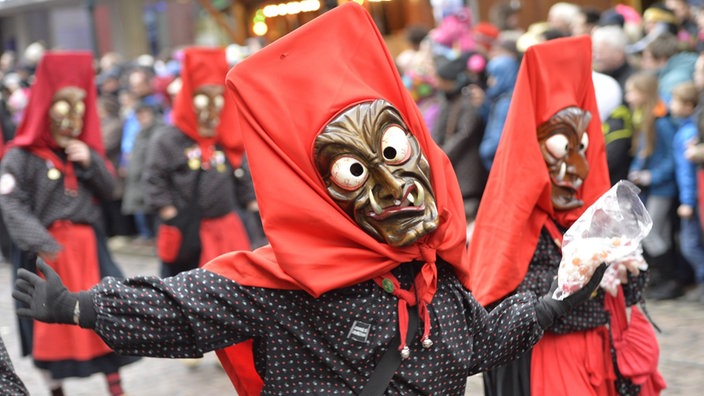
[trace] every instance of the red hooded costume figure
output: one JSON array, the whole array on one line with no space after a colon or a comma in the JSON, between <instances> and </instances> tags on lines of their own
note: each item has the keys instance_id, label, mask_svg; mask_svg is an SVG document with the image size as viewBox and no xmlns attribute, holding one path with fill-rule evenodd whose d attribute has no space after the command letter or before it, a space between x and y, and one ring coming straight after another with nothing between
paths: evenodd
<instances>
[{"instance_id":1,"label":"red hooded costume figure","mask_svg":"<svg viewBox=\"0 0 704 396\"><path fill-rule=\"evenodd\" d=\"M537 285L551 280L536 280L557 274L557 266L545 245L539 245L542 229L546 229L556 242L552 248L558 251L563 232L572 225L585 210L610 188L603 136L592 82L591 59L591 40L586 36L553 40L529 47L522 61L503 133L479 210L469 251L470 289L480 303L487 306L497 303L518 290L542 292ZM606 325L607 319L602 296L593 298L590 307L575 313L557 328L547 328L544 336L531 352L530 358L510 363L513 368L494 370L486 374L485 382L494 392L502 388L513 394L557 394L586 391L601 395L615 395L615 375L610 348L610 339ZM538 129L558 112L569 107L576 107L592 114L586 130L588 145L584 154L590 170L577 190L575 198L584 202L581 206L563 210L555 209L552 193L556 188L539 142ZM506 384L519 382L516 372L529 375L530 379L520 376L522 384L521 391ZM632 277L628 281L634 284L636 278Z\"/></svg>"},{"instance_id":2,"label":"red hooded costume figure","mask_svg":"<svg viewBox=\"0 0 704 396\"><path fill-rule=\"evenodd\" d=\"M157 236L157 253L162 262L162 272L170 275L196 267L198 263L174 263L181 245L189 242L188 236L197 234L200 238L199 249L191 255L200 258L200 265L223 253L235 250L250 250L250 242L243 224L236 211L242 191L234 172L241 165L244 148L234 112L221 110L234 106L231 95L227 94L225 86L225 76L229 69L224 48L189 47L184 49L181 73L182 86L175 98L172 113L173 126L160 127L151 139L147 149L144 182L147 205L161 215ZM164 207L172 207L182 214L196 213L195 207L201 211L186 221L192 228L182 229L167 221L174 218L160 213Z\"/></svg>"},{"instance_id":3,"label":"red hooded costume figure","mask_svg":"<svg viewBox=\"0 0 704 396\"><path fill-rule=\"evenodd\" d=\"M586 37L555 41L529 48L523 58L503 132L479 210L469 251L470 289L478 301L485 306L498 301L515 290L525 275L541 230L547 221L553 220L566 229L600 196L610 188L602 132L591 77L591 42ZM541 154L536 133L538 127L559 111L570 106L574 106L590 111L592 118L587 131L590 143L586 155L590 168L588 175L577 195L585 204L570 211L555 211L551 199L552 186L546 164ZM563 77L565 70L569 70L569 77Z\"/></svg>"},{"instance_id":4,"label":"red hooded costume figure","mask_svg":"<svg viewBox=\"0 0 704 396\"><path fill-rule=\"evenodd\" d=\"M223 76L227 74L229 67L224 49L218 48L190 47L183 50L183 64L181 70L181 88L174 99L174 104L172 110L172 119L175 126L192 139L197 142L201 149L203 163L207 162L212 154L213 144L218 143L224 148L228 159L234 168L239 168L244 150L241 134L238 129L234 112L220 112L220 122L217 128L217 134L215 138L204 138L198 132L198 122L193 107L193 92L201 85L224 85ZM226 94L224 108L229 108L233 107L231 95Z\"/></svg>"},{"instance_id":5,"label":"red hooded costume figure","mask_svg":"<svg viewBox=\"0 0 704 396\"><path fill-rule=\"evenodd\" d=\"M100 122L97 110L97 91L92 77L95 73L93 66L93 56L87 52L46 52L42 58L35 75L35 82L31 87L30 96L21 122L18 127L10 146L25 148L40 157L52 162L57 169L63 173L66 189L74 192L77 186L72 162L61 160L52 150L59 148L49 132L50 128L49 109L52 104L54 93L63 87L73 86L83 89L87 95L84 100L85 106L85 114L83 120L83 129L78 139L86 143L92 149L104 157L104 151L100 129ZM104 158L108 166L113 169L108 160Z\"/></svg>"},{"instance_id":6,"label":"red hooded costume figure","mask_svg":"<svg viewBox=\"0 0 704 396\"><path fill-rule=\"evenodd\" d=\"M22 252L12 259L16 267L34 269L34 261L39 255L60 274L71 291L91 288L107 275L122 276L120 271L110 257L102 227L100 200L111 199L115 183L112 166L104 155L94 81L93 55L88 52L46 52L39 63L23 118L3 157L0 196L3 215L14 243ZM20 320L24 354L31 354L37 366L48 371L51 379L58 380L68 377L82 377L101 372L114 377L108 382L119 385L118 367L132 360L119 357L93 332L78 328L35 321L32 327Z\"/></svg>"},{"instance_id":7,"label":"red hooded costume figure","mask_svg":"<svg viewBox=\"0 0 704 396\"><path fill-rule=\"evenodd\" d=\"M467 276L463 204L451 163L432 140L418 109L395 70L394 62L368 13L355 4L338 8L282 38L235 66L228 75L227 82L233 93L261 213L263 225L270 244L253 252L238 252L224 255L208 264L205 268L224 275L244 285L286 289L302 289L316 297L326 292L379 277L402 263L417 259L426 263L419 277L422 306L431 303L436 285L436 254L453 265L458 278L467 286ZM379 242L360 228L330 197L316 167L313 155L313 141L330 120L351 105L382 98L398 109L429 162L441 222L437 230L409 246L395 247ZM227 369L231 363L223 361Z\"/></svg>"}]
</instances>

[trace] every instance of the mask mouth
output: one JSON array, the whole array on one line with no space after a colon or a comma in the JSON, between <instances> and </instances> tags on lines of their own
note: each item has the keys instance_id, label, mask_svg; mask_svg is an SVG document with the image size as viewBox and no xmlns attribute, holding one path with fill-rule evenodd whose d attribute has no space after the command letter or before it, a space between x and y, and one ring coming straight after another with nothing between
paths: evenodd
<instances>
[{"instance_id":1,"label":"mask mouth","mask_svg":"<svg viewBox=\"0 0 704 396\"><path fill-rule=\"evenodd\" d=\"M366 215L376 221L382 221L393 216L403 214L411 214L425 211L425 190L418 181L413 181L413 183L406 186L403 196L400 200L395 200L390 206L382 207L376 200L373 193L369 194L370 204L373 210Z\"/></svg>"},{"instance_id":2,"label":"mask mouth","mask_svg":"<svg viewBox=\"0 0 704 396\"><path fill-rule=\"evenodd\" d=\"M553 193L552 195L553 205L556 209L563 210L568 210L580 207L584 204L583 201L577 198L577 189L571 186L565 186L553 185Z\"/></svg>"}]
</instances>

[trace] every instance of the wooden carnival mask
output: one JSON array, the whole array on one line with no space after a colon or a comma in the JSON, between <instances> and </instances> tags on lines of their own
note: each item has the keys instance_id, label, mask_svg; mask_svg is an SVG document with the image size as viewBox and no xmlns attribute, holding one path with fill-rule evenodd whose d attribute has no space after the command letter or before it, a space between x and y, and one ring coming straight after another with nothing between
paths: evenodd
<instances>
[{"instance_id":1,"label":"wooden carnival mask","mask_svg":"<svg viewBox=\"0 0 704 396\"><path fill-rule=\"evenodd\" d=\"M559 111L547 121L538 126L537 134L541 153L548 167L552 186L552 202L555 210L570 210L581 206L585 203L577 197L577 192L589 172L589 165L585 156L585 152L589 143L588 135L586 131L591 119L590 113L577 107L569 107Z\"/></svg>"},{"instance_id":2,"label":"wooden carnival mask","mask_svg":"<svg viewBox=\"0 0 704 396\"><path fill-rule=\"evenodd\" d=\"M331 197L364 231L378 240L395 247L409 245L436 229L439 223L438 212L430 180L430 170L428 162L420 149L418 141L411 135L397 110L389 103L382 99L355 105L346 110L333 119L315 139L314 154L317 168L325 183Z\"/></svg>"}]
</instances>

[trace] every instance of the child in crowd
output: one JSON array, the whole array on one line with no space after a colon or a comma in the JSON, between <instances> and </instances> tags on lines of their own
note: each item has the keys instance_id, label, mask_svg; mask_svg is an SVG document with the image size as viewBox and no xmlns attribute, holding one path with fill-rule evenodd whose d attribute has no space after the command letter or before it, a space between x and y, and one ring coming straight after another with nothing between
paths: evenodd
<instances>
[{"instance_id":1,"label":"child in crowd","mask_svg":"<svg viewBox=\"0 0 704 396\"><path fill-rule=\"evenodd\" d=\"M653 270L654 282L649 297L655 299L667 299L681 296L683 292L675 277L675 264L673 248L671 211L675 202L676 188L672 150L672 143L675 130L675 126L667 115L667 107L658 94L658 78L650 71L640 71L631 76L626 82L625 100L633 112L634 129L632 147L634 157L630 167L628 179L642 188L645 205L653 220L653 229L643 241L643 245L648 262Z\"/></svg>"},{"instance_id":2,"label":"child in crowd","mask_svg":"<svg viewBox=\"0 0 704 396\"><path fill-rule=\"evenodd\" d=\"M689 300L704 302L704 245L701 226L697 212L697 185L696 164L686 158L685 153L689 145L693 144L697 139L698 130L693 118L694 111L698 103L698 91L693 82L685 82L673 88L670 109L672 117L676 117L681 120L680 126L674 136L673 148L676 176L679 198L677 213L680 219L679 241L682 254L694 270L698 286L687 296Z\"/></svg>"}]
</instances>

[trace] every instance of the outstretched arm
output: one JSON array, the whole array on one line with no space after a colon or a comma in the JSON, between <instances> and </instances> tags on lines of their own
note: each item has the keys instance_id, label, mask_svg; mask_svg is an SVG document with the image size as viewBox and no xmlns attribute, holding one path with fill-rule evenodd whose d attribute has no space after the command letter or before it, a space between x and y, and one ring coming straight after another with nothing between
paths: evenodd
<instances>
[{"instance_id":1,"label":"outstretched arm","mask_svg":"<svg viewBox=\"0 0 704 396\"><path fill-rule=\"evenodd\" d=\"M231 280L206 270L200 269L184 272L170 278L146 277L136 277L123 280L108 277L89 290L74 293L66 289L58 275L46 264L40 261L37 266L46 279L27 271L20 270L13 296L24 305L18 309L18 314L51 323L78 324L82 327L92 329L116 352L129 355L175 358L201 356L206 352L223 348L258 334L270 313L257 292L264 293L254 288L247 288Z\"/></svg>"}]
</instances>

